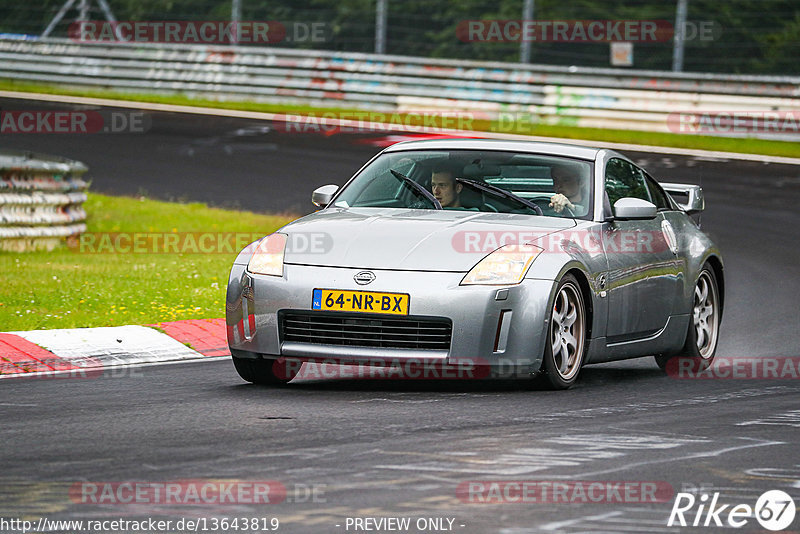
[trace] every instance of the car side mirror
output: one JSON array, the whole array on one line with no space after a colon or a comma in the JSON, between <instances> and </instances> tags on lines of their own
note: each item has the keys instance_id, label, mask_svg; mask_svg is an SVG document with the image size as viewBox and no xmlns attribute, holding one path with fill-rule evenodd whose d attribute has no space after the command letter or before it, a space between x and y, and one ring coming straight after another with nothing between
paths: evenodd
<instances>
[{"instance_id":1,"label":"car side mirror","mask_svg":"<svg viewBox=\"0 0 800 534\"><path fill-rule=\"evenodd\" d=\"M339 189L339 186L332 184L328 184L315 189L312 194L312 203L317 206L322 208L326 207Z\"/></svg>"},{"instance_id":2,"label":"car side mirror","mask_svg":"<svg viewBox=\"0 0 800 534\"><path fill-rule=\"evenodd\" d=\"M656 218L657 212L657 208L653 203L638 198L627 197L617 200L614 204L614 218L620 220L643 220Z\"/></svg>"},{"instance_id":3,"label":"car side mirror","mask_svg":"<svg viewBox=\"0 0 800 534\"><path fill-rule=\"evenodd\" d=\"M701 187L696 185L673 183L661 183L662 187L676 202L683 211L690 215L702 212L704 209L704 195Z\"/></svg>"}]
</instances>

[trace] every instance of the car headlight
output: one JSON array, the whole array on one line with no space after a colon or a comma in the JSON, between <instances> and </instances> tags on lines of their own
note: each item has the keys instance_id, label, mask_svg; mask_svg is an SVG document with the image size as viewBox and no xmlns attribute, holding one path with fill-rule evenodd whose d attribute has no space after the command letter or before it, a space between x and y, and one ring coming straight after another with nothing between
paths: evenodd
<instances>
[{"instance_id":1,"label":"car headlight","mask_svg":"<svg viewBox=\"0 0 800 534\"><path fill-rule=\"evenodd\" d=\"M255 249L248 264L248 269L251 273L275 276L283 276L283 268L284 256L287 240L287 234L274 233L265 237L255 245Z\"/></svg>"},{"instance_id":2,"label":"car headlight","mask_svg":"<svg viewBox=\"0 0 800 534\"><path fill-rule=\"evenodd\" d=\"M510 244L499 248L485 257L474 266L461 281L460 285L500 285L517 284L522 281L533 262L544 249L533 245L520 245Z\"/></svg>"}]
</instances>

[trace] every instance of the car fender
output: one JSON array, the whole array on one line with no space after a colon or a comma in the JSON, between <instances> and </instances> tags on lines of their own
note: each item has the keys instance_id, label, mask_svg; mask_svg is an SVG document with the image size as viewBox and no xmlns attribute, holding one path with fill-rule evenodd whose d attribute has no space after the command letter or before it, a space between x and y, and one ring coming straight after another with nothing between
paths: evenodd
<instances>
[{"instance_id":1,"label":"car fender","mask_svg":"<svg viewBox=\"0 0 800 534\"><path fill-rule=\"evenodd\" d=\"M555 282L549 299L548 309L552 309L557 288L557 284L568 273L573 273L578 280L583 294L587 314L590 319L588 331L588 337L605 336L607 302L605 298L605 278L604 273L605 257L592 257L588 263L581 253L575 251L551 254L542 253L537 259L528 274L528 278L551 280ZM545 261L537 265L541 258ZM550 325L546 323L545 328Z\"/></svg>"}]
</instances>

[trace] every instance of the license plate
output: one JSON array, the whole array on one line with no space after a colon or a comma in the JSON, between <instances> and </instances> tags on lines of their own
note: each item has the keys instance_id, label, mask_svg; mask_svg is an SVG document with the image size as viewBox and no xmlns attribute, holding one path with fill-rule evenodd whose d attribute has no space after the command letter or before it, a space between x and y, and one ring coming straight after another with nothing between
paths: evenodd
<instances>
[{"instance_id":1,"label":"license plate","mask_svg":"<svg viewBox=\"0 0 800 534\"><path fill-rule=\"evenodd\" d=\"M408 315L410 298L408 294L387 293L363 291L320 289L313 289L312 309L317 310L376 313L403 315Z\"/></svg>"}]
</instances>

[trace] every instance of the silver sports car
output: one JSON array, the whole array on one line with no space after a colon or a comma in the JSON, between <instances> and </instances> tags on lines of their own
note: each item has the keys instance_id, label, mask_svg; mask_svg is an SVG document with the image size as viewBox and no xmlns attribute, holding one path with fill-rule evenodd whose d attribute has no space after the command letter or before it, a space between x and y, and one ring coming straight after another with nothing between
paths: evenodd
<instances>
[{"instance_id":1,"label":"silver sports car","mask_svg":"<svg viewBox=\"0 0 800 534\"><path fill-rule=\"evenodd\" d=\"M311 200L321 209L248 246L235 260L228 283L226 309L229 345L236 369L244 380L261 384L283 384L295 377L302 362L394 367L413 366L488 370L487 375L536 377L552 388L570 388L583 365L651 355L663 369L672 357L686 356L703 367L711 364L717 345L724 298L723 263L719 250L691 217L705 207L700 186L659 183L625 156L610 150L549 143L468 139L401 142L380 152L341 188L331 184L314 190Z\"/></svg>"}]
</instances>

